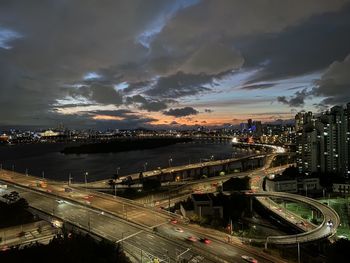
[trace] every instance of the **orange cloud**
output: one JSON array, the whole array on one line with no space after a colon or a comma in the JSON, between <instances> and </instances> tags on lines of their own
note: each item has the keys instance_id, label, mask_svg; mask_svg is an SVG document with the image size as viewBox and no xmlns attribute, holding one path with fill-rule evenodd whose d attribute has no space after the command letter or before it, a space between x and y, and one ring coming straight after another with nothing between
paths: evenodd
<instances>
[{"instance_id":1,"label":"orange cloud","mask_svg":"<svg viewBox=\"0 0 350 263\"><path fill-rule=\"evenodd\" d=\"M97 120L114 120L118 121L126 119L123 117L118 116L104 115L96 115L92 117L92 119Z\"/></svg>"}]
</instances>

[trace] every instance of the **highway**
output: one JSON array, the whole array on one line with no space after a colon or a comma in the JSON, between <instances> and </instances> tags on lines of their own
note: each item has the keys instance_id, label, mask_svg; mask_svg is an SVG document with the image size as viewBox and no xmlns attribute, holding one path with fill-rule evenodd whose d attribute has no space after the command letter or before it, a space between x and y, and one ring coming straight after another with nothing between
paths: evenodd
<instances>
[{"instance_id":1,"label":"highway","mask_svg":"<svg viewBox=\"0 0 350 263\"><path fill-rule=\"evenodd\" d=\"M52 215L56 218L74 224L95 234L115 242L122 243L130 256L137 257L136 262L142 257L157 257L164 260L174 262L180 257L188 260L194 257L201 257L200 262L245 262L241 259L241 255L249 255L255 257L261 262L278 262L279 260L268 255L262 254L256 249L240 245L225 243L225 240L212 238L212 243L207 245L199 241L193 242L185 240L188 236L204 237L202 233L206 233L205 229L195 230L179 221L179 227L185 229L181 234L177 232L174 225L169 220L175 216L160 210L146 208L129 200L120 199L83 189L74 189L68 193L64 191L64 185L54 182L46 181L46 188L38 187L32 184L39 179L36 178L2 170L0 174L0 178L8 184L10 190L16 189L29 202L30 206ZM19 182L23 185L14 186L10 185ZM157 226L157 232L152 231Z\"/></svg>"},{"instance_id":2,"label":"highway","mask_svg":"<svg viewBox=\"0 0 350 263\"><path fill-rule=\"evenodd\" d=\"M268 242L276 244L291 244L308 242L315 241L321 239L326 238L335 234L338 227L340 223L340 219L338 214L330 207L322 203L311 198L299 195L287 193L277 192L258 192L254 193L248 193L246 194L258 197L258 200L267 207L271 207L266 199L260 197L270 197L279 198L295 202L299 202L304 203L316 209L322 213L323 217L323 221L320 225L313 229L303 233L294 235L280 236L272 236L268 237ZM297 220L298 217L285 216L285 213L281 210L277 210L269 209L280 216L284 217L284 219L294 224L298 224L301 220ZM328 223L329 219L332 223L331 227Z\"/></svg>"}]
</instances>

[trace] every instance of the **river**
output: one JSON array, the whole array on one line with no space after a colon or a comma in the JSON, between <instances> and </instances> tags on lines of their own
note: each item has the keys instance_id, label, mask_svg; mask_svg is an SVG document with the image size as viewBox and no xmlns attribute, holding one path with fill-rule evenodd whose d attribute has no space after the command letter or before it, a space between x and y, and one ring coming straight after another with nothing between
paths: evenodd
<instances>
[{"instance_id":1,"label":"river","mask_svg":"<svg viewBox=\"0 0 350 263\"><path fill-rule=\"evenodd\" d=\"M153 149L113 153L81 154L80 155L72 154L66 155L59 152L68 144L26 144L0 147L0 164L4 169L13 170L23 173L27 170L29 174L42 177L58 180L68 180L69 174L73 177L73 181L84 181L84 173L88 171L88 181L100 180L112 177L114 173L118 170L119 175L125 175L135 173L146 170L153 170L159 167L163 168L167 167L199 162L204 159L209 159L213 156L215 160L229 158L233 156L237 157L246 154L246 152L234 152L234 150L229 142L215 143L211 143L195 141L195 142L176 144L169 146Z\"/></svg>"}]
</instances>

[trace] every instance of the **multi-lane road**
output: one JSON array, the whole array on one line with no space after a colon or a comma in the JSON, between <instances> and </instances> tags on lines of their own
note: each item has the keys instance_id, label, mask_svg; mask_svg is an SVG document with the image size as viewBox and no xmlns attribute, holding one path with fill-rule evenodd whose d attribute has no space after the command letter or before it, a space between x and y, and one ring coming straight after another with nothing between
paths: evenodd
<instances>
[{"instance_id":1,"label":"multi-lane road","mask_svg":"<svg viewBox=\"0 0 350 263\"><path fill-rule=\"evenodd\" d=\"M65 191L68 186L58 182L46 181L44 188L38 186L38 178L33 177L2 170L0 174L0 179L7 183L10 190L16 189L23 197L27 199L31 207L42 211L60 220L68 222L114 242L122 243L126 251L138 261L142 257L158 258L168 261L174 262L180 258L189 259L196 257L201 258L199 262L244 262L241 256L246 255L253 256L261 262L278 262L280 259L263 254L254 248L225 242L225 239L217 239L211 236L208 238L212 241L209 245L199 241L194 242L186 240L190 235L199 238L207 237L205 229L194 229L180 222L174 225L169 221L176 216L163 211L146 208L129 200L122 199L83 189L70 188L74 190L70 192ZM176 231L177 227L182 228L183 232Z\"/></svg>"}]
</instances>

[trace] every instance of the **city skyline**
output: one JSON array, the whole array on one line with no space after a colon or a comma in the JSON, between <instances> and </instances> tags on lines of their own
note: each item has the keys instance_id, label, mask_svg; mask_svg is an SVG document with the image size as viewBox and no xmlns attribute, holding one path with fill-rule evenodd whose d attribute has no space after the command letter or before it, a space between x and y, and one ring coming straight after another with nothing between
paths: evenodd
<instances>
[{"instance_id":1,"label":"city skyline","mask_svg":"<svg viewBox=\"0 0 350 263\"><path fill-rule=\"evenodd\" d=\"M317 112L335 105L343 105L350 100L350 36L350 1L309 1L301 3L293 1L221 1L180 0L176 1L108 1L103 3L95 1L56 2L50 1L32 1L25 3L18 1L1 1L0 9L0 126L31 126L54 127L61 123L68 127L118 128L122 129L144 127L149 128L207 126L236 125L249 119L265 122L294 119L295 113L303 110Z\"/></svg>"}]
</instances>

